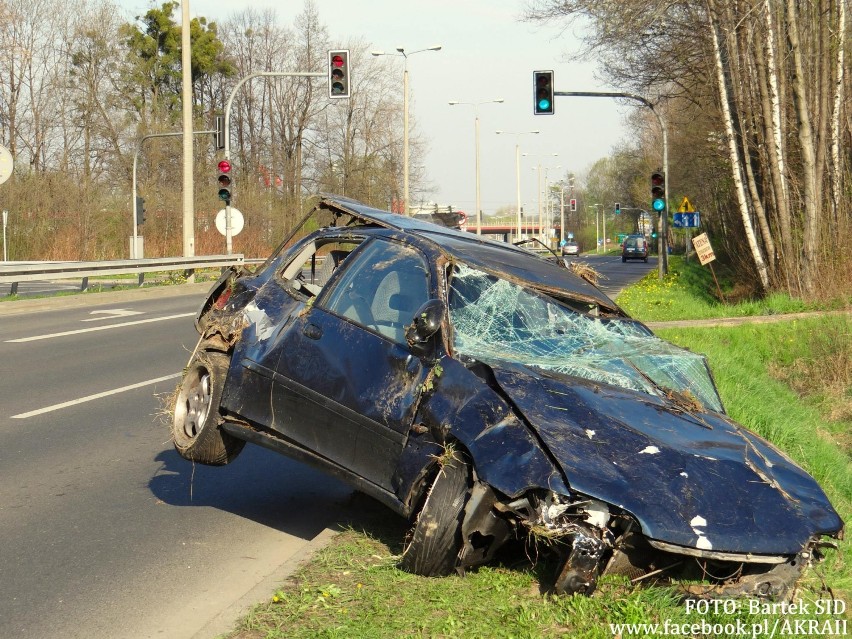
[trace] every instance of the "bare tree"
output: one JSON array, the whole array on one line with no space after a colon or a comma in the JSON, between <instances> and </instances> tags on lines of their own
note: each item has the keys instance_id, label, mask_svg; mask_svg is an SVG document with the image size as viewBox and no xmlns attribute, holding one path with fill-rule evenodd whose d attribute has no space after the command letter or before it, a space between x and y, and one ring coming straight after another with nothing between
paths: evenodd
<instances>
[{"instance_id":1,"label":"bare tree","mask_svg":"<svg viewBox=\"0 0 852 639\"><path fill-rule=\"evenodd\" d=\"M782 286L793 294L816 295L837 261L832 246L838 235L831 228L850 228L850 209L841 194L850 188L850 168L840 149L852 136L852 118L848 115L849 83L844 80L849 66L845 51L849 39L845 0L825 0L772 2L768 0L624 0L616 3L589 0L534 0L529 15L532 20L559 20L581 18L587 20L586 52L597 54L611 83L653 98L666 97L668 113L691 112L694 119L680 118L682 129L670 129L674 149L682 137L698 138L688 130L704 125L704 147L711 152L715 140L728 165L729 179L707 190L701 183L670 184L670 188L707 193L718 207L715 215L707 216L708 223L718 225L731 249L741 245L749 259L742 277L753 274L763 292ZM674 165L695 161L694 157L670 157ZM736 265L741 252L731 251L728 257ZM831 211L832 225L822 212Z\"/></svg>"}]
</instances>

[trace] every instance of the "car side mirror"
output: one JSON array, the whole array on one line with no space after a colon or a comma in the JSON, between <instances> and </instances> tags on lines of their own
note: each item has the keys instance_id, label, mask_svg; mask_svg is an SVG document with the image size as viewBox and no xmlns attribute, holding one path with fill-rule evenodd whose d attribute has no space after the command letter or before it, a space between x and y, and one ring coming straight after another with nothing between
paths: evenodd
<instances>
[{"instance_id":1,"label":"car side mirror","mask_svg":"<svg viewBox=\"0 0 852 639\"><path fill-rule=\"evenodd\" d=\"M436 334L440 329L446 310L445 304L440 299L430 299L421 306L416 312L411 324L405 328L405 334L406 340L411 347L419 344L423 344Z\"/></svg>"}]
</instances>

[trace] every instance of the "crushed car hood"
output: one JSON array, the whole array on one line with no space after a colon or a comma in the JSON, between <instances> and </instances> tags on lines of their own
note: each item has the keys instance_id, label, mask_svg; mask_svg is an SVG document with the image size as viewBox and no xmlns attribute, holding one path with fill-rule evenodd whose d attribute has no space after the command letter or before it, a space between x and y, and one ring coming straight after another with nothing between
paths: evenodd
<instances>
[{"instance_id":1,"label":"crushed car hood","mask_svg":"<svg viewBox=\"0 0 852 639\"><path fill-rule=\"evenodd\" d=\"M843 523L819 486L811 477L769 443L716 413L691 413L659 397L624 390L554 373L533 372L523 366L491 364L496 379L561 467L572 489L626 510L636 518L646 536L663 542L710 551L774 555L796 554L814 535L836 533Z\"/></svg>"}]
</instances>

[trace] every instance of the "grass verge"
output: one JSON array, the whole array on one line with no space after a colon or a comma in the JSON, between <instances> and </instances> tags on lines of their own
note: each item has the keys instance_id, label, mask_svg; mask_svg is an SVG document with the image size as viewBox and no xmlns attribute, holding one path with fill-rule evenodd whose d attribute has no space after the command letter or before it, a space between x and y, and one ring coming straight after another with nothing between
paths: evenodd
<instances>
[{"instance_id":1,"label":"grass verge","mask_svg":"<svg viewBox=\"0 0 852 639\"><path fill-rule=\"evenodd\" d=\"M722 273L717 273L723 293L729 301L723 303L717 298L716 287L709 267L702 266L694 259L686 263L681 256L670 256L669 273L661 280L656 272L650 273L637 284L623 291L616 300L620 306L633 316L645 322L689 319L708 319L726 317L741 317L784 314L798 312L850 308L852 300L838 299L829 304L808 303L781 293L775 293L763 299L744 298L734 302L730 300L738 296Z\"/></svg>"}]
</instances>

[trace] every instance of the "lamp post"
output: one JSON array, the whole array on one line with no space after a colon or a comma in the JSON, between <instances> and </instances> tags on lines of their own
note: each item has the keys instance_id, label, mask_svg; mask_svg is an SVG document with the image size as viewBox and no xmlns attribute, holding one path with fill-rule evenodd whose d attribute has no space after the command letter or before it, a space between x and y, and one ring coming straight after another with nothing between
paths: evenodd
<instances>
[{"instance_id":1,"label":"lamp post","mask_svg":"<svg viewBox=\"0 0 852 639\"><path fill-rule=\"evenodd\" d=\"M478 105L494 103L503 103L503 98L496 99L478 102L470 102L450 101L449 106L462 105L470 105L474 107L475 117L475 196L476 218L476 229L477 235L481 235L481 209L480 186L480 129L478 111Z\"/></svg>"},{"instance_id":2,"label":"lamp post","mask_svg":"<svg viewBox=\"0 0 852 639\"><path fill-rule=\"evenodd\" d=\"M574 189L574 178L573 174L568 176L569 183L566 185L560 185L560 247L565 240L565 222L564 197L565 189L570 189L572 194Z\"/></svg>"},{"instance_id":3,"label":"lamp post","mask_svg":"<svg viewBox=\"0 0 852 639\"><path fill-rule=\"evenodd\" d=\"M519 140L521 135L528 134L538 134L539 130L520 132L508 132L500 130L494 132L499 135L502 134L516 135L516 147L515 151L516 159L516 182L517 204L517 235L516 239L520 239L521 233L521 226L522 222L521 217L521 203L520 180L520 151Z\"/></svg>"},{"instance_id":4,"label":"lamp post","mask_svg":"<svg viewBox=\"0 0 852 639\"><path fill-rule=\"evenodd\" d=\"M189 0L182 0L181 58L182 78L182 111L183 147L183 257L191 257L195 255L194 228L194 209L193 142L193 109L192 105L191 62L190 15ZM194 274L187 279L194 283ZM137 248L134 244L134 255Z\"/></svg>"},{"instance_id":5,"label":"lamp post","mask_svg":"<svg viewBox=\"0 0 852 639\"><path fill-rule=\"evenodd\" d=\"M545 222L547 230L546 237L549 242L550 229L551 231L553 224L553 204L551 196L551 188L549 180L548 173L551 168L557 171L561 169L561 165L557 165L554 167L545 167L545 178L544 193L546 198L545 203Z\"/></svg>"},{"instance_id":6,"label":"lamp post","mask_svg":"<svg viewBox=\"0 0 852 639\"><path fill-rule=\"evenodd\" d=\"M599 217L598 209L604 205L596 203L594 204L590 204L589 206L594 208L596 217L595 216L596 238L596 253L600 253L600 242Z\"/></svg>"},{"instance_id":7,"label":"lamp post","mask_svg":"<svg viewBox=\"0 0 852 639\"><path fill-rule=\"evenodd\" d=\"M440 45L435 45L430 47L410 52L406 52L403 47L396 47L397 53L386 53L383 51L374 51L370 53L374 56L390 55L397 56L402 56L404 60L403 89L403 124L404 128L403 149L403 189L404 207L405 215L410 215L409 190L409 79L407 63L408 57L417 53L428 51L439 51L443 47Z\"/></svg>"},{"instance_id":8,"label":"lamp post","mask_svg":"<svg viewBox=\"0 0 852 639\"><path fill-rule=\"evenodd\" d=\"M539 229L539 239L541 240L543 236L543 226L544 222L541 197L542 195L542 186L541 173L542 165L540 161L534 170L537 170L538 186L538 207ZM553 153L551 154L547 154L547 156L557 157L559 153ZM524 153L523 156L535 156L535 154ZM546 182L546 175L549 168L545 167L545 184Z\"/></svg>"}]
</instances>

